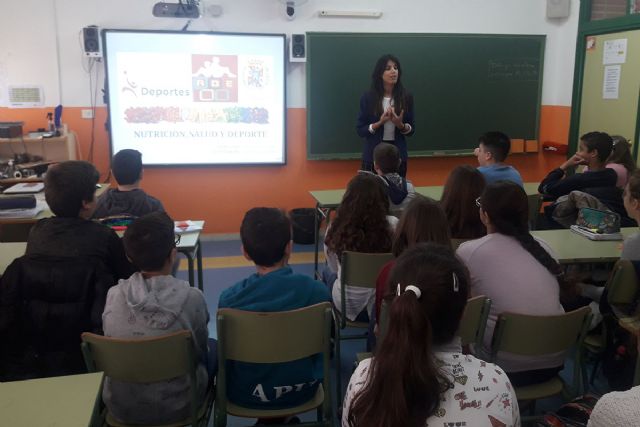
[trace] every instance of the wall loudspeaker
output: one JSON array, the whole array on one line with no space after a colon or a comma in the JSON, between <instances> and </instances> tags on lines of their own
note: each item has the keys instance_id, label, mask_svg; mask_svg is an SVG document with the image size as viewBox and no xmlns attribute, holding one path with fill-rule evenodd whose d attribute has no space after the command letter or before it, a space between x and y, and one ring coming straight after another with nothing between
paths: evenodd
<instances>
[{"instance_id":1,"label":"wall loudspeaker","mask_svg":"<svg viewBox=\"0 0 640 427\"><path fill-rule=\"evenodd\" d=\"M82 32L83 36L83 42L84 52L86 56L94 58L102 58L99 28L96 26L89 26L83 28Z\"/></svg>"},{"instance_id":2,"label":"wall loudspeaker","mask_svg":"<svg viewBox=\"0 0 640 427\"><path fill-rule=\"evenodd\" d=\"M289 62L306 62L306 40L305 34L292 34L289 41Z\"/></svg>"},{"instance_id":3,"label":"wall loudspeaker","mask_svg":"<svg viewBox=\"0 0 640 427\"><path fill-rule=\"evenodd\" d=\"M570 0L547 0L547 4L546 11L547 18L565 18L569 17L570 13Z\"/></svg>"}]
</instances>

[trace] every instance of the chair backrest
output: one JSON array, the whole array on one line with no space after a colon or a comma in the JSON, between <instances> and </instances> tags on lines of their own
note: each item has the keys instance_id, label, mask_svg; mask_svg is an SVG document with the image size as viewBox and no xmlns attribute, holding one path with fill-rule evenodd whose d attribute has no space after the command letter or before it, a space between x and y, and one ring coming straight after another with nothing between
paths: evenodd
<instances>
[{"instance_id":1,"label":"chair backrest","mask_svg":"<svg viewBox=\"0 0 640 427\"><path fill-rule=\"evenodd\" d=\"M380 271L385 264L393 259L392 253L366 253L347 251L343 251L341 259L341 274L340 281L343 286L351 286L369 288L375 289L376 284L376 280Z\"/></svg>"},{"instance_id":2,"label":"chair backrest","mask_svg":"<svg viewBox=\"0 0 640 427\"><path fill-rule=\"evenodd\" d=\"M81 335L82 342L81 347L87 368L89 372L103 371L107 377L120 381L134 383L150 383L162 381L186 375L190 377L190 396L191 422L197 420L198 403L196 381L196 373L197 361L194 355L192 336L190 331L183 330L160 336L136 339L122 339L107 337L86 332Z\"/></svg>"},{"instance_id":3,"label":"chair backrest","mask_svg":"<svg viewBox=\"0 0 640 427\"><path fill-rule=\"evenodd\" d=\"M461 244L473 239L459 238L451 238L451 246L453 251L455 252Z\"/></svg>"},{"instance_id":4,"label":"chair backrest","mask_svg":"<svg viewBox=\"0 0 640 427\"><path fill-rule=\"evenodd\" d=\"M609 304L613 306L621 306L625 308L635 303L639 289L638 277L634 266L631 261L622 259L617 261L610 276L609 280L606 285L608 291L607 298Z\"/></svg>"},{"instance_id":5,"label":"chair backrest","mask_svg":"<svg viewBox=\"0 0 640 427\"><path fill-rule=\"evenodd\" d=\"M498 317L492 343L492 357L494 361L498 351L503 351L516 354L534 356L560 352L568 350L575 344L581 342L588 329L591 315L589 307L583 307L571 312L559 315L545 316L540 316L511 313L501 313Z\"/></svg>"},{"instance_id":6,"label":"chair backrest","mask_svg":"<svg viewBox=\"0 0 640 427\"><path fill-rule=\"evenodd\" d=\"M460 336L462 345L475 344L480 345L483 341L486 324L491 305L491 300L483 295L468 299L457 333Z\"/></svg>"},{"instance_id":7,"label":"chair backrest","mask_svg":"<svg viewBox=\"0 0 640 427\"><path fill-rule=\"evenodd\" d=\"M277 312L253 312L227 308L219 309L217 315L218 349L224 350L224 358L249 363L282 363L300 359L323 352L331 335L326 337L326 317L331 318L331 306L328 302L289 311Z\"/></svg>"},{"instance_id":8,"label":"chair backrest","mask_svg":"<svg viewBox=\"0 0 640 427\"><path fill-rule=\"evenodd\" d=\"M528 202L528 213L530 229L534 230L536 225L538 216L539 216L542 203L542 196L539 194L531 194L527 196Z\"/></svg>"},{"instance_id":9,"label":"chair backrest","mask_svg":"<svg viewBox=\"0 0 640 427\"><path fill-rule=\"evenodd\" d=\"M90 371L104 371L105 375L113 379L125 382L138 383L152 383L194 373L197 363L193 355L191 332L184 330L165 335L138 339L122 339L107 337L90 333L82 333L82 349L87 367Z\"/></svg>"},{"instance_id":10,"label":"chair backrest","mask_svg":"<svg viewBox=\"0 0 640 427\"><path fill-rule=\"evenodd\" d=\"M330 367L332 310L329 301L294 310L278 312L253 312L227 308L219 309L217 313L218 355L217 396L216 404L222 411L226 411L226 361L231 360L249 363L281 363L306 358L319 353L323 353L323 388L325 393L330 392ZM325 394L323 409L324 416L329 420L331 412L331 394Z\"/></svg>"}]
</instances>

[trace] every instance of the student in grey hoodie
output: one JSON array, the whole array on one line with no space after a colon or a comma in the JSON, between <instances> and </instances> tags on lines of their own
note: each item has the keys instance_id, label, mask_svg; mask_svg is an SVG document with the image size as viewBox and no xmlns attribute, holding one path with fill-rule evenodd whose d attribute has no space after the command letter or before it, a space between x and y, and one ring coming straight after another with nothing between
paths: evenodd
<instances>
[{"instance_id":1,"label":"student in grey hoodie","mask_svg":"<svg viewBox=\"0 0 640 427\"><path fill-rule=\"evenodd\" d=\"M208 329L209 315L203 293L196 288L190 287L189 283L172 277L170 273L176 256L176 242L173 222L165 212L155 212L137 219L127 229L123 239L127 255L140 272L134 273L129 279L123 280L109 290L103 316L104 336L120 338L142 338L163 335L180 330L191 330L196 353L200 362L197 368L197 382L198 396L203 400L209 380L207 369L208 351ZM190 415L189 378L185 376L157 383L145 384L126 383L106 378L103 393L104 401L112 415L122 422L140 424L168 423L181 420Z\"/></svg>"}]
</instances>

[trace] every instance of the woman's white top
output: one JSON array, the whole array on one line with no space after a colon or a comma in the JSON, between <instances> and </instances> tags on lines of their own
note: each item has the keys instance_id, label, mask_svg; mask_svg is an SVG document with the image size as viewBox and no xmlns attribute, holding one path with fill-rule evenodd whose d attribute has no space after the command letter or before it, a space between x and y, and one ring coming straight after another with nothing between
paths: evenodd
<instances>
[{"instance_id":1,"label":"woman's white top","mask_svg":"<svg viewBox=\"0 0 640 427\"><path fill-rule=\"evenodd\" d=\"M435 413L426 420L426 427L456 426L491 427L497 426L512 427L520 426L520 417L517 399L507 376L503 370L495 365L481 360L471 355L465 355L461 353L459 338L448 345L435 349L434 356L442 372L452 382L453 387L444 392ZM360 363L351 377L344 400L342 416L342 427L349 427L348 420L350 406L355 397L367 384L372 359L366 359Z\"/></svg>"},{"instance_id":2,"label":"woman's white top","mask_svg":"<svg viewBox=\"0 0 640 427\"><path fill-rule=\"evenodd\" d=\"M610 392L601 397L595 406L592 412L588 423L588 427L608 427L631 426L636 426L640 425L640 386L636 386L627 391L619 392Z\"/></svg>"},{"instance_id":3,"label":"woman's white top","mask_svg":"<svg viewBox=\"0 0 640 427\"><path fill-rule=\"evenodd\" d=\"M383 136L382 141L395 141L395 131L396 125L390 120L389 120L383 124ZM393 106L392 98L388 97L383 97L382 102L383 112L387 110L391 106Z\"/></svg>"}]
</instances>

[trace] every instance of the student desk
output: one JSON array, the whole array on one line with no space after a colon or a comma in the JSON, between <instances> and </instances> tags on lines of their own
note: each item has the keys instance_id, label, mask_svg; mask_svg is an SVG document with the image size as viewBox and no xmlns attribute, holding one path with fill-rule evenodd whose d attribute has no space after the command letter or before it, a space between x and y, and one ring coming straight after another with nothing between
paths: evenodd
<instances>
[{"instance_id":1,"label":"student desk","mask_svg":"<svg viewBox=\"0 0 640 427\"><path fill-rule=\"evenodd\" d=\"M563 264L580 263L599 263L614 262L619 259L621 252L621 247L622 241L592 241L568 229L562 229L560 230L546 230L532 231L531 234L545 241L555 253L559 263ZM638 227L630 227L626 228L622 228L621 232L624 238L639 231Z\"/></svg>"},{"instance_id":2,"label":"student desk","mask_svg":"<svg viewBox=\"0 0 640 427\"><path fill-rule=\"evenodd\" d=\"M0 245L0 277L9 265L17 258L25 254L27 242L2 242Z\"/></svg>"},{"instance_id":3,"label":"student desk","mask_svg":"<svg viewBox=\"0 0 640 427\"><path fill-rule=\"evenodd\" d=\"M337 209L346 190L344 189L337 189L333 190L314 190L309 192L316 202L315 229L315 243L314 270L317 277L318 275L319 230L323 219L328 222L332 211ZM441 198L444 186L421 186L415 188L416 193L437 200ZM527 195L537 195L539 183L533 182L524 183L524 188Z\"/></svg>"},{"instance_id":4,"label":"student desk","mask_svg":"<svg viewBox=\"0 0 640 427\"><path fill-rule=\"evenodd\" d=\"M181 236L179 244L177 246L178 251L186 256L188 261L189 281L190 285L194 287L194 257L197 263L197 269L198 287L203 293L203 278L202 257L200 237L201 230L204 226L205 221L200 220L198 221L194 220L192 222L199 230L181 232L177 233Z\"/></svg>"},{"instance_id":5,"label":"student desk","mask_svg":"<svg viewBox=\"0 0 640 427\"><path fill-rule=\"evenodd\" d=\"M97 411L99 407L99 401L103 378L103 372L85 374L0 383L0 425L15 427L47 426L84 427L98 424Z\"/></svg>"}]
</instances>

